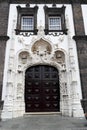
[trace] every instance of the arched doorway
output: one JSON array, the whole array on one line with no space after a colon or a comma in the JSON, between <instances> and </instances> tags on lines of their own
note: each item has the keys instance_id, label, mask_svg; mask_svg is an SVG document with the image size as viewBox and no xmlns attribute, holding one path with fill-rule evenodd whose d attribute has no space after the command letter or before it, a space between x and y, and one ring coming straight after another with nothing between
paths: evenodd
<instances>
[{"instance_id":1,"label":"arched doorway","mask_svg":"<svg viewBox=\"0 0 87 130\"><path fill-rule=\"evenodd\" d=\"M54 67L46 65L36 65L38 66L33 66L27 69L25 75L25 111L28 112L53 112L60 111L60 94L59 79L59 75L58 70Z\"/></svg>"}]
</instances>

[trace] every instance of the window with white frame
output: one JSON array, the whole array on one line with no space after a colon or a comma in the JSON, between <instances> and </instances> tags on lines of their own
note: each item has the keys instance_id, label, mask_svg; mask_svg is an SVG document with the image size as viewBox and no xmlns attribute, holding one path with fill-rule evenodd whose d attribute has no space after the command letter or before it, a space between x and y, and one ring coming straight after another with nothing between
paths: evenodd
<instances>
[{"instance_id":1,"label":"window with white frame","mask_svg":"<svg viewBox=\"0 0 87 130\"><path fill-rule=\"evenodd\" d=\"M49 19L49 25L48 23L49 27L49 30L61 30L61 17L57 16L50 16Z\"/></svg>"},{"instance_id":2,"label":"window with white frame","mask_svg":"<svg viewBox=\"0 0 87 130\"><path fill-rule=\"evenodd\" d=\"M22 16L21 19L21 30L33 30L34 28L34 17L32 16Z\"/></svg>"}]
</instances>

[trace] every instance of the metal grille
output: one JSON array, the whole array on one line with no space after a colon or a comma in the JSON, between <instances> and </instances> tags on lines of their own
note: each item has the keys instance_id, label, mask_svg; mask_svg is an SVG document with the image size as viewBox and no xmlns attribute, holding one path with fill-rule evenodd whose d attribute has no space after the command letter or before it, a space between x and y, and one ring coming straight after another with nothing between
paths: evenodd
<instances>
[{"instance_id":1,"label":"metal grille","mask_svg":"<svg viewBox=\"0 0 87 130\"><path fill-rule=\"evenodd\" d=\"M32 16L22 16L21 21L21 29L24 30L33 30L34 28L34 17Z\"/></svg>"},{"instance_id":2,"label":"metal grille","mask_svg":"<svg viewBox=\"0 0 87 130\"><path fill-rule=\"evenodd\" d=\"M49 17L49 30L61 30L61 17L57 16L59 17Z\"/></svg>"}]
</instances>

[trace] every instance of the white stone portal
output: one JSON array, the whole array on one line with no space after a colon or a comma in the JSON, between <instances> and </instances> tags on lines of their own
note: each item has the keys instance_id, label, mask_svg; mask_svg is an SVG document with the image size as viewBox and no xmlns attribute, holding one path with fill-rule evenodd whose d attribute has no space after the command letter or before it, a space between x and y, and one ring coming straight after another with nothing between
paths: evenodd
<instances>
[{"instance_id":1,"label":"white stone portal","mask_svg":"<svg viewBox=\"0 0 87 130\"><path fill-rule=\"evenodd\" d=\"M2 119L5 119L19 117L24 115L25 113L25 103L24 99L25 81L25 72L29 67L37 65L49 65L55 67L59 72L60 93L60 112L65 116L81 117L83 116L83 112L80 101L82 98L81 86L80 81L77 53L75 40L74 42L72 38L72 37L74 33L73 25L72 10L70 5L66 5L66 23L68 30L68 34L66 35L52 36L46 36L44 33L44 25L43 21L45 20L42 14L42 23L40 22L41 20L41 14L39 10L38 13L38 33L35 37L35 35L29 36L31 37L16 36L14 31L16 27L17 17L16 7L17 5L13 4L15 5L10 5L9 21L8 26L8 36L10 36L11 37L7 44L6 52L5 67L4 74L3 89L2 100L4 100L4 105L2 113ZM43 6L45 5L38 5L40 10L41 10L44 15Z\"/></svg>"},{"instance_id":2,"label":"white stone portal","mask_svg":"<svg viewBox=\"0 0 87 130\"><path fill-rule=\"evenodd\" d=\"M80 103L80 95L79 91L76 91L77 83L76 78L73 78L74 75L75 77L75 71L71 70L73 71L68 72L66 57L67 57L65 51L58 48L55 49L48 41L43 39L44 38L41 38L32 44L30 51L25 48L25 50L21 50L17 55L17 59L16 62L14 61L16 67L14 71L9 69L8 74L8 76L6 88L6 94L4 102L4 108L2 114L2 118L12 118L22 116L25 114L25 103L24 98L25 80L25 73L26 69L32 66L39 65L49 65L53 66L57 68L59 72L60 91L60 113L61 111L62 115L71 116L77 117L82 116L81 113L82 109ZM71 75L73 80L72 85L69 80L70 78ZM12 60L10 64L13 64L13 60ZM10 68L10 65L9 66Z\"/></svg>"}]
</instances>

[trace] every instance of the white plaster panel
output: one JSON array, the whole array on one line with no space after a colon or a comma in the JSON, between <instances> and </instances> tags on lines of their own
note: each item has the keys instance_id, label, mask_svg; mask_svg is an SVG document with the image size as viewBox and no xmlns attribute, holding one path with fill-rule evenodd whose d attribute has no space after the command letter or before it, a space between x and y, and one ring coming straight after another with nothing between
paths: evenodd
<instances>
[{"instance_id":1,"label":"white plaster panel","mask_svg":"<svg viewBox=\"0 0 87 130\"><path fill-rule=\"evenodd\" d=\"M81 5L82 9L82 12L84 24L85 33L87 36L87 5Z\"/></svg>"}]
</instances>

